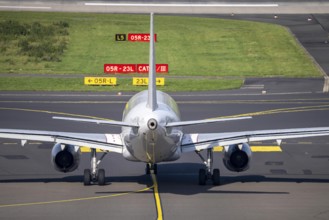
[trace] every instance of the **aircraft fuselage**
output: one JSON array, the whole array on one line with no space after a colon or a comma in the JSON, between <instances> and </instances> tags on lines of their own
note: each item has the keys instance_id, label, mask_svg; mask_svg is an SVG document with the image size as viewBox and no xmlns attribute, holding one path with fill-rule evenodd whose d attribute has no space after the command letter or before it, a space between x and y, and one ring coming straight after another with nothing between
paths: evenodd
<instances>
[{"instance_id":1,"label":"aircraft fuselage","mask_svg":"<svg viewBox=\"0 0 329 220\"><path fill-rule=\"evenodd\" d=\"M156 163L164 161L170 161L178 159L180 157L181 153L180 145L183 134L181 128L166 128L166 123L180 121L180 113L176 102L167 94L157 90L157 107L154 111L147 107L147 102L146 102L148 94L147 91L142 91L131 98L126 105L123 115L123 121L139 125L139 128L123 127L121 133L124 144L123 156L128 160L135 161L140 161L148 163Z\"/></svg>"}]
</instances>

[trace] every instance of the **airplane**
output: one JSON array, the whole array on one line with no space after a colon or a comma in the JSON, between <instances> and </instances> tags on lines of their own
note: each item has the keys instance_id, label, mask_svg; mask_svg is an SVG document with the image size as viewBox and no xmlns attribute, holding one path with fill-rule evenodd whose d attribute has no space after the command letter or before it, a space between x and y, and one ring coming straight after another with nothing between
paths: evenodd
<instances>
[{"instance_id":1,"label":"airplane","mask_svg":"<svg viewBox=\"0 0 329 220\"><path fill-rule=\"evenodd\" d=\"M249 168L252 156L249 143L253 141L276 140L280 146L282 139L321 136L329 135L329 127L302 128L294 129L266 130L220 133L184 133L182 128L186 126L248 119L252 117L223 118L187 121L181 121L179 108L172 97L156 88L154 28L153 19L155 13L150 13L150 47L149 64L150 68L148 89L134 95L127 103L123 112L122 121L98 120L84 118L54 117L52 119L101 124L121 127L121 133L117 134L91 133L79 133L10 129L0 129L0 138L13 139L20 139L23 146L30 140L55 143L51 152L51 161L56 170L64 173L73 171L78 168L80 159L80 146L88 146L91 150L91 169L85 169L83 177L84 185L94 184L105 185L105 169L99 169L99 165L108 152L120 153L126 160L146 163L146 174L152 173L157 174L157 164L161 162L174 161L180 158L183 153L194 151L201 159L205 166L199 170L198 181L200 185L205 185L209 179L215 185L220 185L220 169L213 169L213 147L218 146L224 146L223 162L228 171L241 172ZM104 151L102 156L98 159L96 149ZM206 149L206 158L200 153Z\"/></svg>"}]
</instances>

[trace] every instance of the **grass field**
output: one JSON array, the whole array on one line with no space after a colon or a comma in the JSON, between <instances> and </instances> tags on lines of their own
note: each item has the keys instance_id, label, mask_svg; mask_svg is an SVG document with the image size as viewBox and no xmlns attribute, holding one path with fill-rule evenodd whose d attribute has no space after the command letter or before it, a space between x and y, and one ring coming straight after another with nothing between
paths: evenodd
<instances>
[{"instance_id":1,"label":"grass field","mask_svg":"<svg viewBox=\"0 0 329 220\"><path fill-rule=\"evenodd\" d=\"M75 78L50 78L28 77L4 77L0 79L0 87L2 91L73 91L121 91L119 92L128 91L142 91L148 88L145 86L132 86L132 79L118 79L118 86L83 86L83 79ZM200 79L196 80L188 79L166 79L166 86L160 86L159 90L167 92L188 91L199 91L218 90L239 88L242 84L242 80L223 80Z\"/></svg>"},{"instance_id":2,"label":"grass field","mask_svg":"<svg viewBox=\"0 0 329 220\"><path fill-rule=\"evenodd\" d=\"M186 76L207 76L238 77L271 77L275 76L292 77L319 77L321 73L286 29L276 25L253 22L189 17L155 16L155 31L159 37L156 46L156 57L157 63L169 63L169 75ZM36 59L32 59L25 54L18 54L15 41L0 55L0 73L43 73L103 75L103 64L108 63L148 63L148 43L115 42L115 33L149 33L149 16L143 15L99 14L69 13L43 13L21 12L0 12L0 22L11 20L26 24L32 24L37 21L46 26L55 23L64 22L68 24L68 36L65 36L65 49L58 59L53 61ZM191 82L191 87L198 87L197 83ZM219 86L209 88L220 88L220 80L216 80ZM2 82L0 89L6 90Z\"/></svg>"}]
</instances>

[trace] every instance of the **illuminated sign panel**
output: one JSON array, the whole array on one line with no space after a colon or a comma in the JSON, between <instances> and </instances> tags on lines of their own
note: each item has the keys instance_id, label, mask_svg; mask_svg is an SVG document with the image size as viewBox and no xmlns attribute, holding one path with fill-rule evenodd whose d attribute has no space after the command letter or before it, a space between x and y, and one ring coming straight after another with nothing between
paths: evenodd
<instances>
[{"instance_id":1,"label":"illuminated sign panel","mask_svg":"<svg viewBox=\"0 0 329 220\"><path fill-rule=\"evenodd\" d=\"M84 77L84 84L87 85L117 85L117 78L115 77Z\"/></svg>"},{"instance_id":2,"label":"illuminated sign panel","mask_svg":"<svg viewBox=\"0 0 329 220\"><path fill-rule=\"evenodd\" d=\"M169 65L167 64L156 64L156 73L168 73L169 71ZM137 72L140 73L149 73L149 64L137 64Z\"/></svg>"},{"instance_id":3,"label":"illuminated sign panel","mask_svg":"<svg viewBox=\"0 0 329 220\"><path fill-rule=\"evenodd\" d=\"M104 64L104 73L114 74L117 73L126 74L131 73L135 73L137 72L136 68L136 64Z\"/></svg>"},{"instance_id":4,"label":"illuminated sign panel","mask_svg":"<svg viewBox=\"0 0 329 220\"><path fill-rule=\"evenodd\" d=\"M149 42L150 40L150 34L144 33L128 33L128 41L135 42ZM156 43L157 40L157 34L154 34L154 39Z\"/></svg>"},{"instance_id":5,"label":"illuminated sign panel","mask_svg":"<svg viewBox=\"0 0 329 220\"><path fill-rule=\"evenodd\" d=\"M149 73L149 64L104 64L104 73L113 74L119 73L119 74L138 73ZM168 73L169 71L169 65L167 64L156 64L156 73Z\"/></svg>"},{"instance_id":6,"label":"illuminated sign panel","mask_svg":"<svg viewBox=\"0 0 329 220\"><path fill-rule=\"evenodd\" d=\"M115 36L115 40L118 41L126 41L126 34L116 34Z\"/></svg>"},{"instance_id":7,"label":"illuminated sign panel","mask_svg":"<svg viewBox=\"0 0 329 220\"><path fill-rule=\"evenodd\" d=\"M148 84L148 78L146 77L133 77L133 85L136 86L147 86ZM157 76L156 81L156 85L159 86L164 86L165 84L165 78L158 78Z\"/></svg>"}]
</instances>

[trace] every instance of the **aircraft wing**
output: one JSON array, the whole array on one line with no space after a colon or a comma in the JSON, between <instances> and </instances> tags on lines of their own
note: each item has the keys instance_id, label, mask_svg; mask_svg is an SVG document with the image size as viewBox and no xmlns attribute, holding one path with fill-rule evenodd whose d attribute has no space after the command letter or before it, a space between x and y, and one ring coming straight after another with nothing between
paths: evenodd
<instances>
[{"instance_id":1,"label":"aircraft wing","mask_svg":"<svg viewBox=\"0 0 329 220\"><path fill-rule=\"evenodd\" d=\"M306 128L290 129L270 130L248 131L240 132L218 133L211 133L189 134L184 134L181 145L182 152L186 152L197 151L205 149L212 148L216 146L226 146L234 144L246 143L254 141L277 140L278 144L280 145L282 139L298 138L307 137L324 136L329 135L329 127L319 127L315 128Z\"/></svg>"},{"instance_id":2,"label":"aircraft wing","mask_svg":"<svg viewBox=\"0 0 329 220\"><path fill-rule=\"evenodd\" d=\"M22 145L23 145L30 140L34 141L49 142L66 144L78 146L84 146L97 149L119 153L122 153L123 145L122 140L120 134L108 134L86 133L78 133L62 132L46 131L28 130L6 129L0 129L0 138L14 139L18 139L22 141Z\"/></svg>"}]
</instances>

